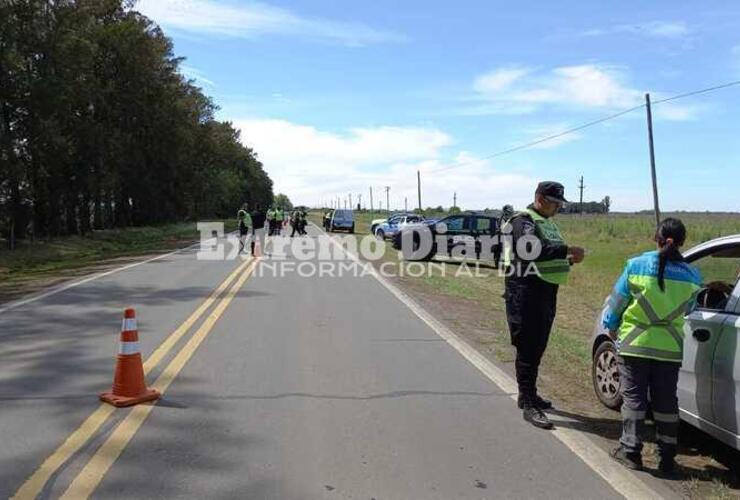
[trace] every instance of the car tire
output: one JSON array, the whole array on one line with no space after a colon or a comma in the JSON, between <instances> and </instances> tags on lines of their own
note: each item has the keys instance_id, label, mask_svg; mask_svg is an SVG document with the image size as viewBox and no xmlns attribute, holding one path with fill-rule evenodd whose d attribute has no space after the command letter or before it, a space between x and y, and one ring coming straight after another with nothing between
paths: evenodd
<instances>
[{"instance_id":1,"label":"car tire","mask_svg":"<svg viewBox=\"0 0 740 500\"><path fill-rule=\"evenodd\" d=\"M385 234L383 230L381 229L377 229L375 232L375 237L379 240L384 240L385 238Z\"/></svg>"},{"instance_id":2,"label":"car tire","mask_svg":"<svg viewBox=\"0 0 740 500\"><path fill-rule=\"evenodd\" d=\"M355 226L353 223L349 231L350 234L354 234L355 230Z\"/></svg>"},{"instance_id":3,"label":"car tire","mask_svg":"<svg viewBox=\"0 0 740 500\"><path fill-rule=\"evenodd\" d=\"M622 405L622 399L621 386L617 363L617 354L616 347L613 342L609 340L604 340L597 348L594 354L592 366L592 379L595 392L600 402L605 406L613 410L619 410Z\"/></svg>"},{"instance_id":4,"label":"car tire","mask_svg":"<svg viewBox=\"0 0 740 500\"><path fill-rule=\"evenodd\" d=\"M370 230L370 234L376 235L375 234L376 230L378 226L377 224L372 226L371 226Z\"/></svg>"}]
</instances>

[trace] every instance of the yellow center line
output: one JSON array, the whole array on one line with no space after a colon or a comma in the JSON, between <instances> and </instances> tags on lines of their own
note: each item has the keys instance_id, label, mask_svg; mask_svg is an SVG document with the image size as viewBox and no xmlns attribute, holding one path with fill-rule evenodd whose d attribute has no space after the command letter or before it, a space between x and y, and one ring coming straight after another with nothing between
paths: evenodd
<instances>
[{"instance_id":1,"label":"yellow center line","mask_svg":"<svg viewBox=\"0 0 740 500\"><path fill-rule=\"evenodd\" d=\"M145 404L134 407L93 456L75 478L61 498L68 500L86 499L93 493L106 474L154 408L154 404ZM163 394L211 331L237 293L252 273L259 259L255 259L226 294L192 337L163 371L152 387Z\"/></svg>"},{"instance_id":2,"label":"yellow center line","mask_svg":"<svg viewBox=\"0 0 740 500\"><path fill-rule=\"evenodd\" d=\"M23 484L12 498L16 500L34 499L40 494L48 481L57 471L67 461L85 445L112 414L116 408L106 403L102 404L75 430L65 440L41 465ZM163 341L160 345L149 357L144 364L144 370L145 374L149 373L189 330L236 278L254 259L249 259L238 266L184 322Z\"/></svg>"}]
</instances>

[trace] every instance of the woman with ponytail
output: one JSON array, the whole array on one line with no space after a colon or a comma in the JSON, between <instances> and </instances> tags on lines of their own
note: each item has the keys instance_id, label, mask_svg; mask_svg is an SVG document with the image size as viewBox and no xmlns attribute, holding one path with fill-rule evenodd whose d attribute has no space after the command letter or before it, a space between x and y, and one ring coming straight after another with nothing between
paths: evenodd
<instances>
[{"instance_id":1,"label":"woman with ponytail","mask_svg":"<svg viewBox=\"0 0 740 500\"><path fill-rule=\"evenodd\" d=\"M608 301L602 321L616 342L623 399L622 413L623 429L619 447L612 451L611 456L629 468L638 470L642 468L642 436L645 417L649 403L653 412L659 456L659 473L669 477L675 474L675 458L679 420L677 394L678 375L683 355L683 336L684 316L693 308L702 280L698 270L685 262L680 250L686 239L686 228L679 219L669 218L662 221L655 234L657 251L651 251L629 260Z\"/></svg>"}]
</instances>

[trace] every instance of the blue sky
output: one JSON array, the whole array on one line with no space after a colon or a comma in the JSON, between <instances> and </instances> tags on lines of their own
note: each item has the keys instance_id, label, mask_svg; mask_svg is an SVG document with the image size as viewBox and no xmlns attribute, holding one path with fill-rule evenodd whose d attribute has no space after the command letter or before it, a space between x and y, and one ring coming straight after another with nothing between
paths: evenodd
<instances>
[{"instance_id":1,"label":"blue sky","mask_svg":"<svg viewBox=\"0 0 740 500\"><path fill-rule=\"evenodd\" d=\"M310 1L251 2L234 0L140 0L137 8L159 23L175 43L176 54L187 58L182 67L220 105L219 118L229 120L242 130L242 141L256 150L276 185L295 202L313 205L350 194L368 204L370 186L374 187L376 209L382 186L390 186L392 208L416 204L416 170L422 170L423 206L451 205L454 192L463 208L499 207L508 202L520 208L530 200L538 179L560 180L566 187L566 195L575 200L578 177L585 176L585 198L599 200L609 194L617 211L643 209L652 206L644 110L639 111L532 148L484 161L485 156L639 105L648 90L654 100L740 78L740 4L733 2L603 2L385 1L362 2ZM654 107L656 152L662 206L666 209L740 211L736 186L740 165L740 88L735 87Z\"/></svg>"}]
</instances>

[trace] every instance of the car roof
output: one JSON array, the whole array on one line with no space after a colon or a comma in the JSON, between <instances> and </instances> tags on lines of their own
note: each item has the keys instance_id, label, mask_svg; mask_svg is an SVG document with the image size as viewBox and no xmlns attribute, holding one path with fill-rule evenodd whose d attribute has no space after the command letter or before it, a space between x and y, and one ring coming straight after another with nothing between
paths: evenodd
<instances>
[{"instance_id":1,"label":"car roof","mask_svg":"<svg viewBox=\"0 0 740 500\"><path fill-rule=\"evenodd\" d=\"M730 235L717 238L707 241L693 247L685 252L684 255L686 259L690 260L698 258L714 249L726 246L740 246L740 234L733 235Z\"/></svg>"}]
</instances>

